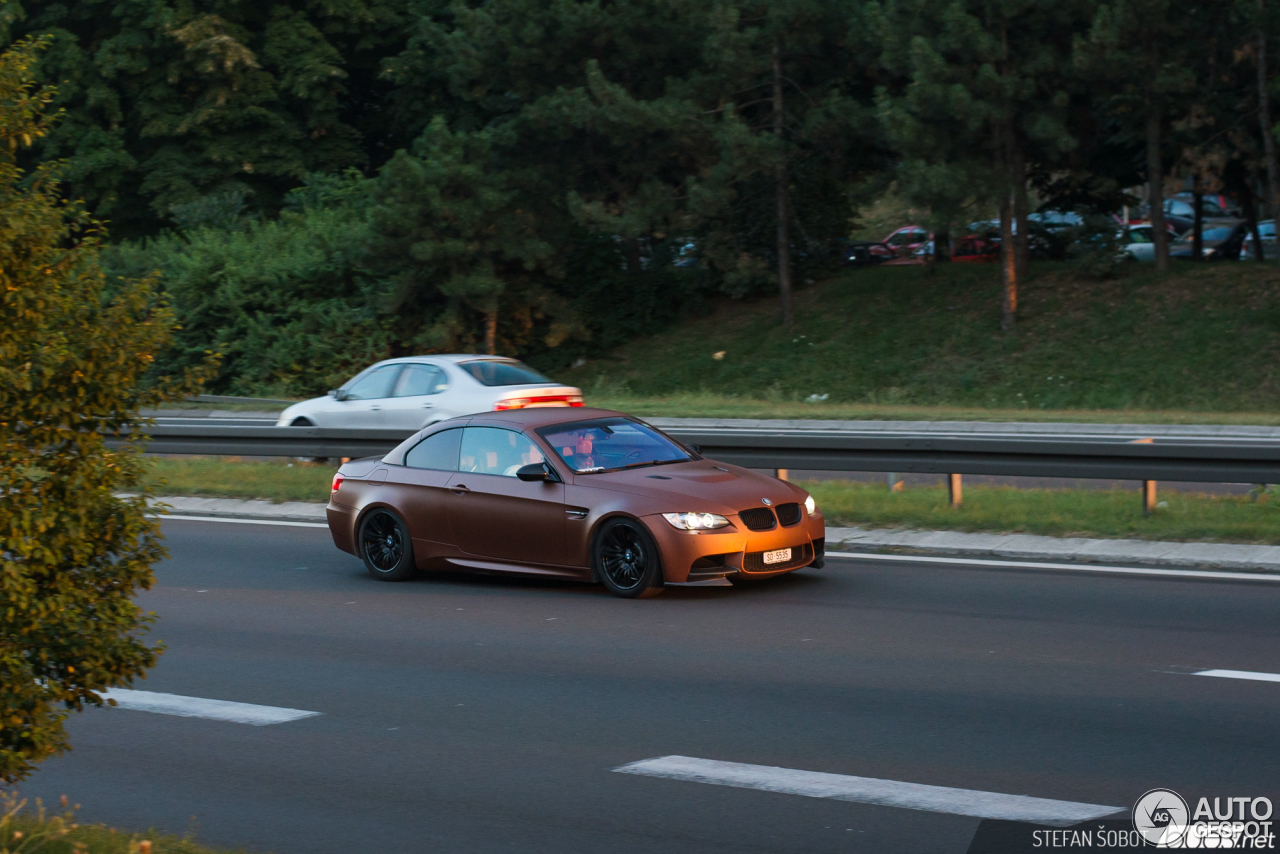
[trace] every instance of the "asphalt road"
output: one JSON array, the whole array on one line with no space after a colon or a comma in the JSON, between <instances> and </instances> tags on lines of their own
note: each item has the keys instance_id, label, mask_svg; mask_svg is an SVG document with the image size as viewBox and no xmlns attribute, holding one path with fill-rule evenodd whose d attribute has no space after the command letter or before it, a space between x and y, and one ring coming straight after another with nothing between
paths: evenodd
<instances>
[{"instance_id":1,"label":"asphalt road","mask_svg":"<svg viewBox=\"0 0 1280 854\"><path fill-rule=\"evenodd\" d=\"M194 829L205 843L279 852L888 852L965 852L979 820L963 816L615 773L626 762L676 755L1126 807L1153 787L1170 787L1188 798L1267 795L1280 805L1280 683L1193 677L1202 668L1280 673L1280 586L838 561L755 588L682 588L640 603L611 598L598 588L496 577L444 576L399 585L372 581L355 559L335 551L323 529L165 521L171 556L142 602L161 616L155 634L169 649L139 689L316 711L322 715L261 727L119 709L93 709L70 721L73 753L48 762L24 788L24 794L80 802L82 819L128 828Z\"/></svg>"}]
</instances>

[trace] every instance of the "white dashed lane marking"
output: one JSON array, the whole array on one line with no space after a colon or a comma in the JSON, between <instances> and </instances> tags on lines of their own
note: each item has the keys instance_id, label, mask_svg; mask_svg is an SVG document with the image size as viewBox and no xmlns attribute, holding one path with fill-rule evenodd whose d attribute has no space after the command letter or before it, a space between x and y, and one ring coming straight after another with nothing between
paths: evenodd
<instances>
[{"instance_id":1,"label":"white dashed lane marking","mask_svg":"<svg viewBox=\"0 0 1280 854\"><path fill-rule=\"evenodd\" d=\"M112 689L100 692L102 698L115 700L119 708L185 717L193 717L259 726L282 723L319 715L319 712L194 697L164 693L119 689Z\"/></svg>"},{"instance_id":2,"label":"white dashed lane marking","mask_svg":"<svg viewBox=\"0 0 1280 854\"><path fill-rule=\"evenodd\" d=\"M1259 681L1280 682L1280 674L1273 673L1244 671L1221 669L1213 669L1196 672L1192 675Z\"/></svg>"},{"instance_id":3,"label":"white dashed lane marking","mask_svg":"<svg viewBox=\"0 0 1280 854\"><path fill-rule=\"evenodd\" d=\"M636 762L612 769L616 772L797 795L976 817L1065 826L1123 812L1126 808L1040 798L759 765L702 759L673 755Z\"/></svg>"}]
</instances>

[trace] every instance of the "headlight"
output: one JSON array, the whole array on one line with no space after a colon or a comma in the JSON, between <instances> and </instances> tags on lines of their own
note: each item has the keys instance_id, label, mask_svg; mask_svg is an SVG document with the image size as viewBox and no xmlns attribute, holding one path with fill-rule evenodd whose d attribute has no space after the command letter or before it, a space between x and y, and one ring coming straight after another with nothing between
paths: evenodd
<instances>
[{"instance_id":1,"label":"headlight","mask_svg":"<svg viewBox=\"0 0 1280 854\"><path fill-rule=\"evenodd\" d=\"M813 516L816 511L816 502L812 496L808 496L805 501L805 509L808 516Z\"/></svg>"},{"instance_id":2,"label":"headlight","mask_svg":"<svg viewBox=\"0 0 1280 854\"><path fill-rule=\"evenodd\" d=\"M662 514L664 519L675 528L683 530L702 530L713 529L726 526L730 523L725 517L715 514L687 512L683 513L668 513Z\"/></svg>"}]
</instances>

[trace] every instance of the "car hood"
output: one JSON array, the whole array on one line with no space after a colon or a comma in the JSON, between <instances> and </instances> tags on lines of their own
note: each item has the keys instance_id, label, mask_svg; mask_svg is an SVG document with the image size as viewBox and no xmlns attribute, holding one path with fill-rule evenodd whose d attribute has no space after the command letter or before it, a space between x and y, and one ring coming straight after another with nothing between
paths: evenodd
<instances>
[{"instance_id":1,"label":"car hood","mask_svg":"<svg viewBox=\"0 0 1280 854\"><path fill-rule=\"evenodd\" d=\"M643 467L623 471L578 475L573 479L576 486L604 489L636 495L655 500L668 509L660 512L710 512L725 515L760 506L768 499L774 505L791 502L803 502L809 493L793 485L742 467L705 459L697 461Z\"/></svg>"}]
</instances>

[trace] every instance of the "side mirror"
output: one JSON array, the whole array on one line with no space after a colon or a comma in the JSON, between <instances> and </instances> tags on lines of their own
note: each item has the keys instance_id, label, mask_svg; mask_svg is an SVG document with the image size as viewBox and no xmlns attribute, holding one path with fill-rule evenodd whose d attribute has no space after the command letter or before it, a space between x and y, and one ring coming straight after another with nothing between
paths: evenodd
<instances>
[{"instance_id":1,"label":"side mirror","mask_svg":"<svg viewBox=\"0 0 1280 854\"><path fill-rule=\"evenodd\" d=\"M347 399L347 395L342 389L330 389L327 394L331 397L338 401L342 401Z\"/></svg>"},{"instance_id":2,"label":"side mirror","mask_svg":"<svg viewBox=\"0 0 1280 854\"><path fill-rule=\"evenodd\" d=\"M686 446L696 454L700 456L702 455L702 450L700 445L692 443L688 443Z\"/></svg>"},{"instance_id":3,"label":"side mirror","mask_svg":"<svg viewBox=\"0 0 1280 854\"><path fill-rule=\"evenodd\" d=\"M516 472L517 476L521 481L532 482L540 481L545 482L552 479L548 470L544 463L534 463L522 467Z\"/></svg>"}]
</instances>

